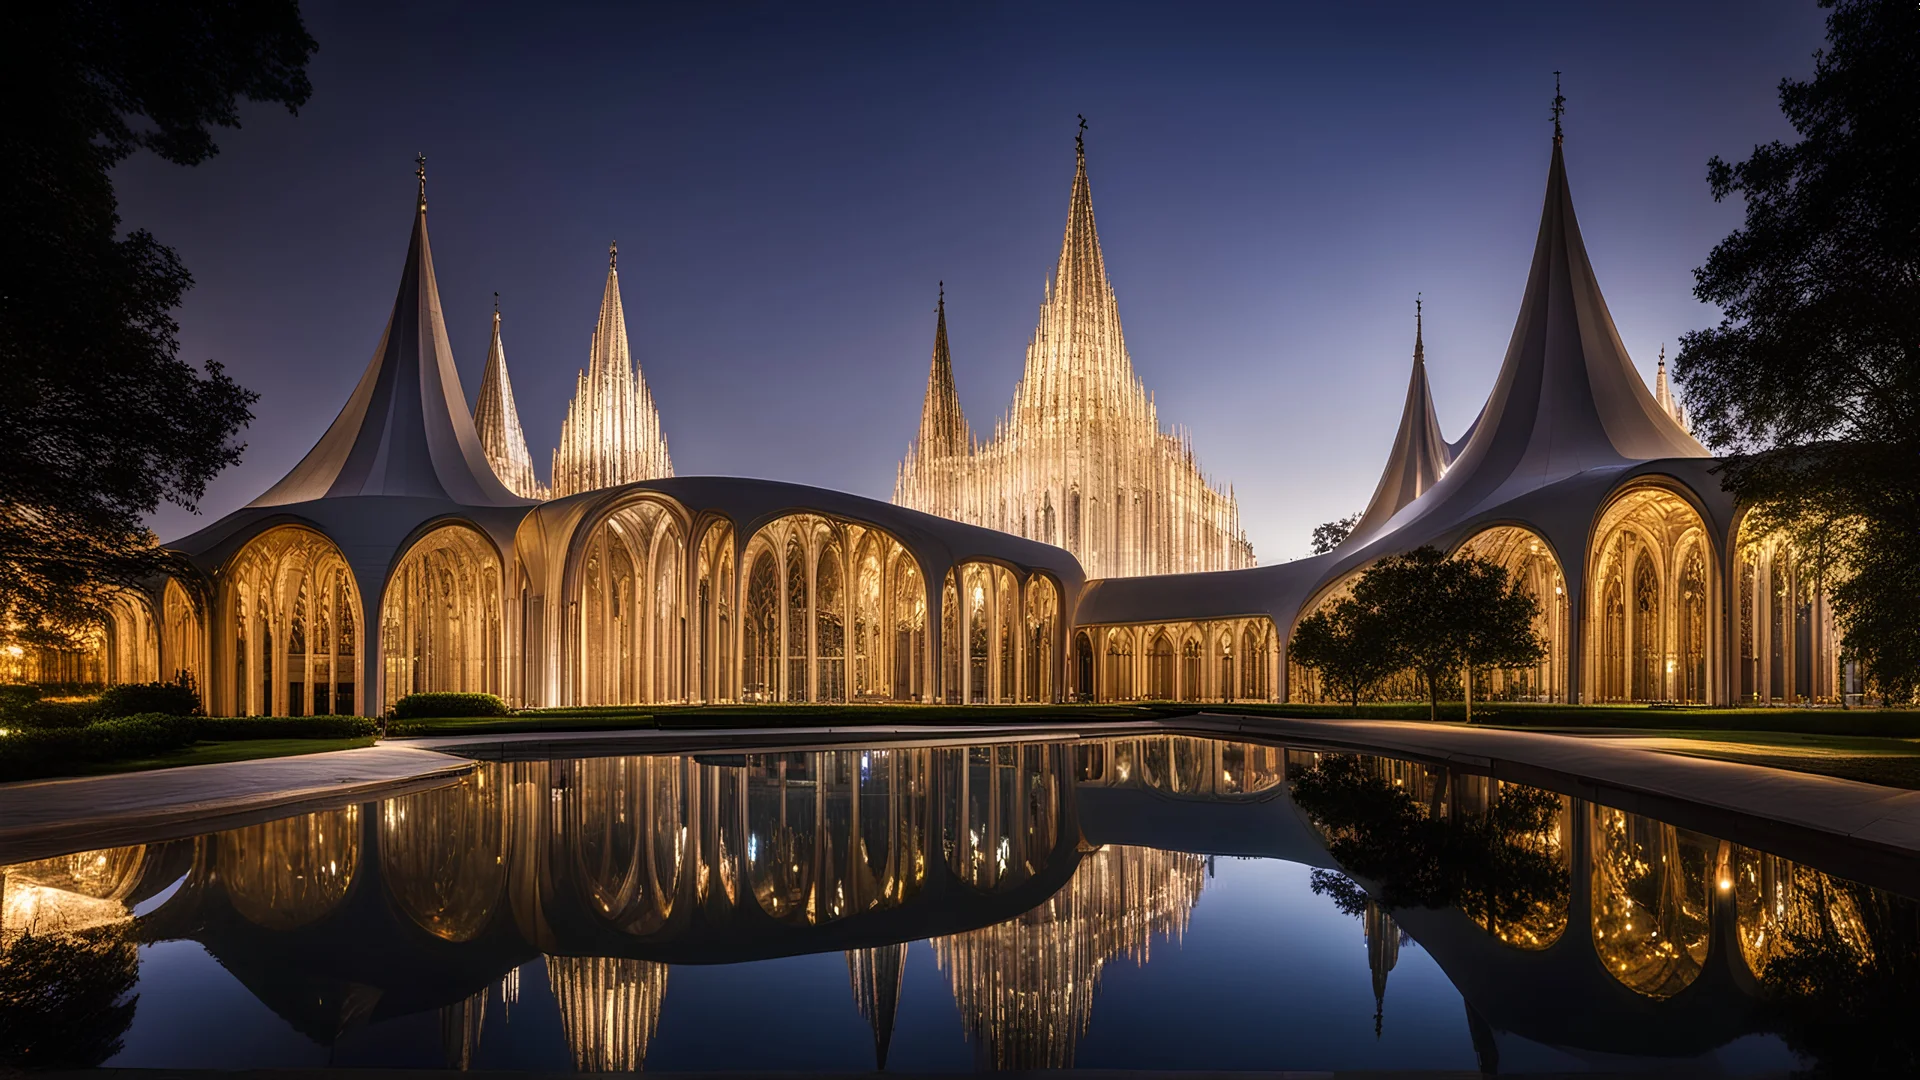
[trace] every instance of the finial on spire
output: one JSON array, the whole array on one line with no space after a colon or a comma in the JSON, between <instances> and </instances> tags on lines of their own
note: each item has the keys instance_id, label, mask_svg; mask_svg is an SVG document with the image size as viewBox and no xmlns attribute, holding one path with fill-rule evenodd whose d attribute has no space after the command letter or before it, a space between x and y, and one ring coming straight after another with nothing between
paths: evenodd
<instances>
[{"instance_id":1,"label":"finial on spire","mask_svg":"<svg viewBox=\"0 0 1920 1080\"><path fill-rule=\"evenodd\" d=\"M1077 114L1078 122L1078 132L1076 135L1076 151L1078 156L1084 157L1084 134L1087 128L1087 121L1083 114Z\"/></svg>"},{"instance_id":2,"label":"finial on spire","mask_svg":"<svg viewBox=\"0 0 1920 1080\"><path fill-rule=\"evenodd\" d=\"M1565 99L1561 92L1560 78L1561 72L1557 70L1554 73L1556 77L1556 91L1552 107L1552 115L1554 126L1554 141L1557 146L1563 141L1563 133L1561 119L1565 109Z\"/></svg>"},{"instance_id":3,"label":"finial on spire","mask_svg":"<svg viewBox=\"0 0 1920 1080\"><path fill-rule=\"evenodd\" d=\"M1659 350L1658 367L1662 370L1664 370L1665 363L1664 352L1665 350L1664 343L1662 343Z\"/></svg>"},{"instance_id":4,"label":"finial on spire","mask_svg":"<svg viewBox=\"0 0 1920 1080\"><path fill-rule=\"evenodd\" d=\"M418 183L418 211L424 213L427 209L426 186L426 160L423 153L418 153L416 157L416 175Z\"/></svg>"},{"instance_id":5,"label":"finial on spire","mask_svg":"<svg viewBox=\"0 0 1920 1080\"><path fill-rule=\"evenodd\" d=\"M939 289L938 310L943 312L944 308L944 281L939 281Z\"/></svg>"},{"instance_id":6,"label":"finial on spire","mask_svg":"<svg viewBox=\"0 0 1920 1080\"><path fill-rule=\"evenodd\" d=\"M500 295L497 290L493 292L494 308L494 313L497 319L499 313L499 299Z\"/></svg>"},{"instance_id":7,"label":"finial on spire","mask_svg":"<svg viewBox=\"0 0 1920 1080\"><path fill-rule=\"evenodd\" d=\"M610 243L608 250L610 270L617 270L617 258L618 254L617 241Z\"/></svg>"},{"instance_id":8,"label":"finial on spire","mask_svg":"<svg viewBox=\"0 0 1920 1080\"><path fill-rule=\"evenodd\" d=\"M1417 365L1424 365L1423 327L1422 322L1422 293L1416 292L1416 338L1414 354L1414 358Z\"/></svg>"}]
</instances>

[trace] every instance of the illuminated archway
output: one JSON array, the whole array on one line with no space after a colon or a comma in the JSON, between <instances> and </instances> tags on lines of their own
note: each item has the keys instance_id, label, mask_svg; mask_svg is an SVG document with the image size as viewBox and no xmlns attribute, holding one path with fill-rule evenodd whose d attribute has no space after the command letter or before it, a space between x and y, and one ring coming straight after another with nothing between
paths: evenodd
<instances>
[{"instance_id":1,"label":"illuminated archway","mask_svg":"<svg viewBox=\"0 0 1920 1080\"><path fill-rule=\"evenodd\" d=\"M1736 701L1758 703L1837 702L1846 689L1839 665L1840 636L1827 592L1821 588L1788 537L1781 533L1761 533L1744 520L1737 534L1735 550L1735 593L1733 695Z\"/></svg>"},{"instance_id":2,"label":"illuminated archway","mask_svg":"<svg viewBox=\"0 0 1920 1080\"><path fill-rule=\"evenodd\" d=\"M1601 514L1588 553L1588 589L1586 699L1593 702L1646 701L1705 702L1711 700L1707 663L1713 646L1714 575L1706 531L1699 513L1683 497L1663 487L1640 485L1618 494Z\"/></svg>"},{"instance_id":3,"label":"illuminated archway","mask_svg":"<svg viewBox=\"0 0 1920 1080\"><path fill-rule=\"evenodd\" d=\"M592 526L578 543L573 585L576 609L576 704L591 705L675 702L685 699L687 548L685 526L676 505L651 497L624 503Z\"/></svg>"},{"instance_id":4,"label":"illuminated archway","mask_svg":"<svg viewBox=\"0 0 1920 1080\"><path fill-rule=\"evenodd\" d=\"M206 666L204 625L199 607L178 580L169 577L164 590L162 605L162 651L165 657L166 670L163 675L170 680L185 679L200 691L204 703L206 694Z\"/></svg>"},{"instance_id":5,"label":"illuminated archway","mask_svg":"<svg viewBox=\"0 0 1920 1080\"><path fill-rule=\"evenodd\" d=\"M1571 605L1560 564L1550 545L1539 534L1519 526L1496 526L1476 534L1460 546L1455 555L1488 560L1506 569L1510 582L1519 584L1537 602L1533 630L1546 649L1546 655L1536 666L1516 671L1497 670L1488 675L1487 695L1497 699L1554 702L1567 701L1567 670L1571 633Z\"/></svg>"},{"instance_id":6,"label":"illuminated archway","mask_svg":"<svg viewBox=\"0 0 1920 1080\"><path fill-rule=\"evenodd\" d=\"M361 600L351 572L338 548L322 534L303 526L285 525L267 530L242 547L219 577L217 654L225 673L206 689L213 709L232 715L352 714L364 704L359 695Z\"/></svg>"},{"instance_id":7,"label":"illuminated archway","mask_svg":"<svg viewBox=\"0 0 1920 1080\"><path fill-rule=\"evenodd\" d=\"M497 551L479 531L465 524L448 524L432 529L413 543L391 573L382 604L381 645L385 677L385 704L390 707L408 694L423 692L502 692L505 651L501 597L502 572Z\"/></svg>"},{"instance_id":8,"label":"illuminated archway","mask_svg":"<svg viewBox=\"0 0 1920 1080\"><path fill-rule=\"evenodd\" d=\"M747 543L743 563L746 588L742 604L742 701L924 700L927 667L927 602L920 567L901 543L882 529L812 514L799 514L776 520L759 529Z\"/></svg>"},{"instance_id":9,"label":"illuminated archway","mask_svg":"<svg viewBox=\"0 0 1920 1080\"><path fill-rule=\"evenodd\" d=\"M1045 703L1056 701L1059 697L1056 687L1057 653L1055 642L1056 628L1059 617L1059 595L1051 580L1037 574L1027 585L1026 636L1024 701Z\"/></svg>"}]
</instances>

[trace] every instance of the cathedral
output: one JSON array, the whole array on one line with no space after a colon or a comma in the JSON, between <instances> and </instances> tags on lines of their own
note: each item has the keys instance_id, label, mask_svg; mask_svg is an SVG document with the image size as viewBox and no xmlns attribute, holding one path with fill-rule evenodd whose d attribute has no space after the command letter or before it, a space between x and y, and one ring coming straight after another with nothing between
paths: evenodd
<instances>
[{"instance_id":1,"label":"cathedral","mask_svg":"<svg viewBox=\"0 0 1920 1080\"><path fill-rule=\"evenodd\" d=\"M1103 578L1235 569L1255 565L1252 549L1239 525L1237 501L1203 476L1186 435L1161 430L1153 399L1133 370L1096 231L1083 140L1077 140L1077 165L1060 256L1044 297L1012 403L985 443L976 442L961 410L953 376L942 293L918 438L897 470L894 503L1062 547L1076 556L1090 578Z\"/></svg>"}]
</instances>

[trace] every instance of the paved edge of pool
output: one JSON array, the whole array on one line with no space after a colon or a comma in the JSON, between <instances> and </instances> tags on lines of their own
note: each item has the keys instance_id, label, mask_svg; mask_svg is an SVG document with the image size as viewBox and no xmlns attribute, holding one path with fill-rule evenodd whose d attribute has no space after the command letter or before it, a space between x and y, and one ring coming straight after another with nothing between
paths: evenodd
<instances>
[{"instance_id":1,"label":"paved edge of pool","mask_svg":"<svg viewBox=\"0 0 1920 1080\"><path fill-rule=\"evenodd\" d=\"M297 756L200 765L89 777L65 778L0 784L0 865L79 850L179 839L360 801L375 795L387 797L449 784L478 766L474 760L416 746L383 745Z\"/></svg>"}]
</instances>

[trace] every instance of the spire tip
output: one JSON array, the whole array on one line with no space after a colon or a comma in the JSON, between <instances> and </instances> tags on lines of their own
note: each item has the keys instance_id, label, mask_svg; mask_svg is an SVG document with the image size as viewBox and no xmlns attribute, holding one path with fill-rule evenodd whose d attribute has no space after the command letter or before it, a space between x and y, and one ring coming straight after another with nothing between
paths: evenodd
<instances>
[{"instance_id":1,"label":"spire tip","mask_svg":"<svg viewBox=\"0 0 1920 1080\"><path fill-rule=\"evenodd\" d=\"M1084 134L1087 128L1087 122L1084 114L1076 114L1078 121L1078 131L1076 135L1076 152L1078 157L1084 160Z\"/></svg>"},{"instance_id":2,"label":"spire tip","mask_svg":"<svg viewBox=\"0 0 1920 1080\"><path fill-rule=\"evenodd\" d=\"M417 202L418 212L423 213L427 210L426 183L426 160L423 152L416 155L416 175L418 186L418 197Z\"/></svg>"},{"instance_id":3,"label":"spire tip","mask_svg":"<svg viewBox=\"0 0 1920 1080\"><path fill-rule=\"evenodd\" d=\"M1562 72L1558 70L1554 72L1556 79L1556 92L1552 105L1552 116L1554 127L1554 142L1556 146L1562 144L1564 136L1561 122L1565 109L1565 99L1561 91L1560 77Z\"/></svg>"},{"instance_id":4,"label":"spire tip","mask_svg":"<svg viewBox=\"0 0 1920 1080\"><path fill-rule=\"evenodd\" d=\"M608 247L609 267L610 271L617 270L617 260L618 254L617 241L612 241Z\"/></svg>"}]
</instances>

